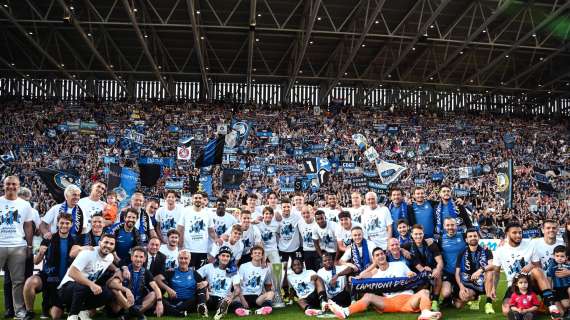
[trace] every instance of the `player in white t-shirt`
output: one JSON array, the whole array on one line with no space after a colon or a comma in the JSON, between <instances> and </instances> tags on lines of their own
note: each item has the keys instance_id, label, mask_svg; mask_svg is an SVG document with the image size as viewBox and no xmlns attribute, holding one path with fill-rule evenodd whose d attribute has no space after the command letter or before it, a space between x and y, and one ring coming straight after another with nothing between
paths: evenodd
<instances>
[{"instance_id":1,"label":"player in white t-shirt","mask_svg":"<svg viewBox=\"0 0 570 320\"><path fill-rule=\"evenodd\" d=\"M375 245L386 251L388 240L392 234L392 220L391 215L387 207L378 205L376 192L368 192L365 197L367 207L366 207L362 216L362 225L366 234L367 234L368 239L375 243Z\"/></svg>"},{"instance_id":2,"label":"player in white t-shirt","mask_svg":"<svg viewBox=\"0 0 570 320\"><path fill-rule=\"evenodd\" d=\"M216 208L210 214L214 225L214 229L218 237L222 236L226 232L231 229L232 226L237 224L238 222L235 217L230 214L226 212L226 199L222 198L219 198L216 203Z\"/></svg>"},{"instance_id":3,"label":"player in white t-shirt","mask_svg":"<svg viewBox=\"0 0 570 320\"><path fill-rule=\"evenodd\" d=\"M238 264L242 264L251 261L251 257L250 252L251 248L256 245L262 245L261 234L258 228L251 224L251 213L247 210L242 210L239 217L240 221L240 225L242 230L242 236L243 250L241 258ZM231 228L221 237L224 241L228 240L231 232Z\"/></svg>"},{"instance_id":4,"label":"player in white t-shirt","mask_svg":"<svg viewBox=\"0 0 570 320\"><path fill-rule=\"evenodd\" d=\"M166 256L165 263L165 268L166 270L170 269L174 269L178 267L179 242L179 232L175 229L170 229L167 234L167 243L161 245L159 251Z\"/></svg>"},{"instance_id":5,"label":"player in white t-shirt","mask_svg":"<svg viewBox=\"0 0 570 320\"><path fill-rule=\"evenodd\" d=\"M208 261L213 262L215 257L218 255L220 248L227 247L231 249L232 253L232 263L237 266L237 262L240 260L243 253L243 243L241 240L242 234L242 230L240 225L236 224L231 227L230 231L230 235L227 241L223 241L221 245L215 243L213 244L209 254L210 256Z\"/></svg>"},{"instance_id":6,"label":"player in white t-shirt","mask_svg":"<svg viewBox=\"0 0 570 320\"><path fill-rule=\"evenodd\" d=\"M334 254L337 252L337 243L336 234L339 227L335 222L329 221L326 220L325 213L321 210L316 210L315 215L316 225L313 232L313 239L315 243L315 247L318 254L322 256L323 252L326 252Z\"/></svg>"},{"instance_id":7,"label":"player in white t-shirt","mask_svg":"<svg viewBox=\"0 0 570 320\"><path fill-rule=\"evenodd\" d=\"M377 312L392 313L415 313L420 312L419 320L435 320L441 318L441 312L430 311L431 303L429 290L422 289L415 293L411 290L407 290L396 292L385 293L381 296L371 293L367 293L359 300L351 305L347 308L343 308L334 302L329 300L328 305L329 309L340 319L344 319L353 314L366 311L370 305L374 306ZM380 248L375 248L373 252L373 263L356 278L360 279L371 278L378 278L382 279L391 278L403 278L416 276L404 262L396 262L388 263L384 251Z\"/></svg>"},{"instance_id":8,"label":"player in white t-shirt","mask_svg":"<svg viewBox=\"0 0 570 320\"><path fill-rule=\"evenodd\" d=\"M80 200L81 190L76 185L70 185L65 188L64 193L65 200L63 203L52 206L42 218L39 228L41 233L45 239L51 239L51 235L57 232L57 219L60 213L68 213L72 215L73 219L70 235L75 239L77 239L83 234L87 233L90 228L89 223L89 219L83 210L78 204L79 198Z\"/></svg>"},{"instance_id":9,"label":"player in white t-shirt","mask_svg":"<svg viewBox=\"0 0 570 320\"><path fill-rule=\"evenodd\" d=\"M101 199L106 192L106 184L100 181L97 181L91 185L90 193L88 197L81 198L77 203L82 210L85 216L88 223L88 230L84 231L88 233L91 228L91 222L90 224L91 217L95 214L102 214L107 204Z\"/></svg>"},{"instance_id":10,"label":"player in white t-shirt","mask_svg":"<svg viewBox=\"0 0 570 320\"><path fill-rule=\"evenodd\" d=\"M310 316L321 315L326 306L326 293L323 281L318 276L316 271L304 269L303 261L296 256L292 261L291 269L288 273L288 280L289 284L295 291L298 298L297 302L299 306L305 313L305 315Z\"/></svg>"},{"instance_id":11,"label":"player in white t-shirt","mask_svg":"<svg viewBox=\"0 0 570 320\"><path fill-rule=\"evenodd\" d=\"M23 298L23 289L25 278L25 265L27 256L31 256L33 232L32 209L28 201L23 200L17 196L20 186L19 178L15 176L8 176L3 180L4 196L0 197L0 267L6 266L6 264L12 280L12 292L14 303L14 308L17 316L25 317L25 310Z\"/></svg>"},{"instance_id":12,"label":"player in white t-shirt","mask_svg":"<svg viewBox=\"0 0 570 320\"><path fill-rule=\"evenodd\" d=\"M340 257L346 251L347 247L352 241L352 229L355 227L360 227L361 225L357 222L353 222L353 220L350 212L346 211L343 211L338 214L339 220L339 227L336 234L338 249L338 256Z\"/></svg>"},{"instance_id":13,"label":"player in white t-shirt","mask_svg":"<svg viewBox=\"0 0 570 320\"><path fill-rule=\"evenodd\" d=\"M213 320L218 320L227 314L229 308L232 303L239 294L240 286L240 278L236 270L228 270L228 268L232 259L232 250L228 247L221 247L214 263L210 263L200 268L197 272L208 282L207 303L208 310L217 310Z\"/></svg>"},{"instance_id":14,"label":"player in white t-shirt","mask_svg":"<svg viewBox=\"0 0 570 320\"><path fill-rule=\"evenodd\" d=\"M302 244L303 259L305 263L306 268L312 270L316 272L321 266L321 258L316 251L315 245L314 244L313 235L316 224L315 220L310 207L304 206L301 211L302 218L298 222L298 228L300 232Z\"/></svg>"},{"instance_id":15,"label":"player in white t-shirt","mask_svg":"<svg viewBox=\"0 0 570 320\"><path fill-rule=\"evenodd\" d=\"M553 318L560 318L560 312L554 303L553 293L551 289L551 285L541 267L539 258L535 253L533 245L530 241L522 241L522 227L517 223L509 223L505 229L506 239L504 244L498 247L493 256L493 264L494 268L497 273L502 269L506 275L509 288L505 294L502 305L502 311L505 316L509 313L510 309L509 301L512 294L512 281L518 273L527 273L537 284L542 293L541 295ZM491 294L492 296L496 296L496 282Z\"/></svg>"},{"instance_id":16,"label":"player in white t-shirt","mask_svg":"<svg viewBox=\"0 0 570 320\"><path fill-rule=\"evenodd\" d=\"M340 259L341 264L344 264L353 268L354 271L357 275L367 269L373 261L372 260L372 253L377 246L371 241L365 239L364 234L362 228L357 226L352 229L352 238L351 243Z\"/></svg>"},{"instance_id":17,"label":"player in white t-shirt","mask_svg":"<svg viewBox=\"0 0 570 320\"><path fill-rule=\"evenodd\" d=\"M557 235L559 227L558 222L554 220L544 220L542 225L542 229L543 237L530 240L532 244L535 254L540 261L543 271L546 272L549 264L554 258L553 252L555 247L559 245L564 245L564 241L561 239L557 239Z\"/></svg>"},{"instance_id":18,"label":"player in white t-shirt","mask_svg":"<svg viewBox=\"0 0 570 320\"><path fill-rule=\"evenodd\" d=\"M87 310L94 309L109 303L113 300L113 295L112 290L123 290L119 281L117 288L115 282L111 282L106 286L104 274L113 262L113 252L115 245L115 240L114 236L108 234L104 234L99 243L99 247L96 247L92 250L84 250L79 253L67 271L58 288L59 299L63 305L68 307L69 313L68 320L78 320L80 315L82 320L88 314ZM128 289L127 297L134 298Z\"/></svg>"},{"instance_id":19,"label":"player in white t-shirt","mask_svg":"<svg viewBox=\"0 0 570 320\"><path fill-rule=\"evenodd\" d=\"M347 276L353 273L353 269L345 265L335 266L335 256L325 252L322 259L324 267L318 270L317 274L323 281L326 291L328 299L333 301L341 306L346 307L350 304L351 298L346 286Z\"/></svg>"},{"instance_id":20,"label":"player in white t-shirt","mask_svg":"<svg viewBox=\"0 0 570 320\"><path fill-rule=\"evenodd\" d=\"M325 214L327 221L331 221L336 223L338 224L339 223L339 219L338 215L342 210L342 209L338 204L336 195L331 193L326 196L327 205L323 208L319 208L319 210L321 210L325 212Z\"/></svg>"},{"instance_id":21,"label":"player in white t-shirt","mask_svg":"<svg viewBox=\"0 0 570 320\"><path fill-rule=\"evenodd\" d=\"M351 207L348 207L343 210L348 211L351 213L352 221L356 222L360 224L362 222L361 218L365 208L366 207L362 205L362 197L360 193L355 191L351 193Z\"/></svg>"},{"instance_id":22,"label":"player in white t-shirt","mask_svg":"<svg viewBox=\"0 0 570 320\"><path fill-rule=\"evenodd\" d=\"M263 219L257 226L261 234L261 237L266 254L267 257L270 263L280 263L281 259L280 259L278 251L277 240L279 228L279 223L274 219L274 214L273 210L269 207L265 207L263 210Z\"/></svg>"},{"instance_id":23,"label":"player in white t-shirt","mask_svg":"<svg viewBox=\"0 0 570 320\"><path fill-rule=\"evenodd\" d=\"M155 216L157 223L157 235L163 244L168 244L168 231L172 229L176 229L180 217L183 213L183 206L176 203L178 196L175 191L170 190L166 192L166 199L165 197L166 206L163 206L158 209Z\"/></svg>"},{"instance_id":24,"label":"player in white t-shirt","mask_svg":"<svg viewBox=\"0 0 570 320\"><path fill-rule=\"evenodd\" d=\"M195 268L199 268L207 263L207 254L209 251L209 240L216 241L218 239L214 229L212 220L210 215L201 208L203 202L201 193L197 193L192 196L193 206L186 208L178 222L177 229L180 234L180 247L191 251L191 266Z\"/></svg>"},{"instance_id":25,"label":"player in white t-shirt","mask_svg":"<svg viewBox=\"0 0 570 320\"><path fill-rule=\"evenodd\" d=\"M249 315L249 309L256 309L255 313L259 315L266 315L272 313L272 302L274 297L274 293L272 287L271 269L263 264L264 254L264 250L262 246L255 245L251 250L252 261L242 264L239 268L239 274L241 281L241 288L239 296L236 300L240 306L235 310L236 315L241 316Z\"/></svg>"}]
</instances>

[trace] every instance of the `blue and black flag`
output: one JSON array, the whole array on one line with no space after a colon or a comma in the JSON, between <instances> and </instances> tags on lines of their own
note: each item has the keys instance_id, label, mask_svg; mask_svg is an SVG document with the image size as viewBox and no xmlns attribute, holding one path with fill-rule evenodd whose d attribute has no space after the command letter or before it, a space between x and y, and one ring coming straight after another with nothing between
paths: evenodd
<instances>
[{"instance_id":1,"label":"blue and black flag","mask_svg":"<svg viewBox=\"0 0 570 320\"><path fill-rule=\"evenodd\" d=\"M502 199L505 201L503 207L509 209L513 208L513 162L511 158L507 161L503 162L498 165L497 176L497 191Z\"/></svg>"},{"instance_id":2,"label":"blue and black flag","mask_svg":"<svg viewBox=\"0 0 570 320\"><path fill-rule=\"evenodd\" d=\"M195 162L195 167L205 167L222 163L223 158L223 154L225 142L225 135L218 135L217 139L210 140L202 150Z\"/></svg>"},{"instance_id":3,"label":"blue and black flag","mask_svg":"<svg viewBox=\"0 0 570 320\"><path fill-rule=\"evenodd\" d=\"M68 185L73 184L80 186L80 181L78 172L74 170L69 170L65 171L61 170L57 170L46 168L41 168L36 170L37 175L41 178L49 192L58 203L65 201L64 192L65 189Z\"/></svg>"}]
</instances>

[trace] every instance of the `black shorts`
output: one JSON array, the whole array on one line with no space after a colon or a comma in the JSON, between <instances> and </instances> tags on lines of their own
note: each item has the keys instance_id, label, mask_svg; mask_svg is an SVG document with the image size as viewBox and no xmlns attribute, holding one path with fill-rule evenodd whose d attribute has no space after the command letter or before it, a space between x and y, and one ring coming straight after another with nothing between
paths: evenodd
<instances>
[{"instance_id":1,"label":"black shorts","mask_svg":"<svg viewBox=\"0 0 570 320\"><path fill-rule=\"evenodd\" d=\"M318 255L316 251L303 251L303 258L306 268L306 269L315 271L316 272L321 268L322 260L322 258Z\"/></svg>"},{"instance_id":2,"label":"black shorts","mask_svg":"<svg viewBox=\"0 0 570 320\"><path fill-rule=\"evenodd\" d=\"M351 303L351 299L350 295L347 291L343 291L330 299L340 306L344 307L348 307Z\"/></svg>"},{"instance_id":3,"label":"black shorts","mask_svg":"<svg viewBox=\"0 0 570 320\"><path fill-rule=\"evenodd\" d=\"M190 266L195 268L197 270L208 263L208 260L207 253L197 253L191 252L191 257Z\"/></svg>"},{"instance_id":4,"label":"black shorts","mask_svg":"<svg viewBox=\"0 0 570 320\"><path fill-rule=\"evenodd\" d=\"M560 288L555 288L553 289L554 297L556 301L568 300L569 298L568 292L568 288L562 287Z\"/></svg>"},{"instance_id":5,"label":"black shorts","mask_svg":"<svg viewBox=\"0 0 570 320\"><path fill-rule=\"evenodd\" d=\"M290 257L292 261L295 257L303 258L301 257L303 257L302 253L299 248L297 251L289 252L279 251L279 254L281 258L281 262L288 262Z\"/></svg>"},{"instance_id":6,"label":"black shorts","mask_svg":"<svg viewBox=\"0 0 570 320\"><path fill-rule=\"evenodd\" d=\"M209 312L215 312L219 307L220 303L223 299L222 297L214 296L210 296L206 303L208 308ZM228 313L232 312L237 308L238 304L239 303L233 302L232 301L228 309Z\"/></svg>"},{"instance_id":7,"label":"black shorts","mask_svg":"<svg viewBox=\"0 0 570 320\"><path fill-rule=\"evenodd\" d=\"M303 300L308 304L310 308L314 308L319 309L321 308L320 303L320 302L316 288L310 295L305 298L301 299Z\"/></svg>"},{"instance_id":8,"label":"black shorts","mask_svg":"<svg viewBox=\"0 0 570 320\"><path fill-rule=\"evenodd\" d=\"M43 301L42 306L49 308L55 306L61 308L63 307L63 304L59 301L58 296L58 289L59 281L49 279L48 275L43 272L39 272L37 275L39 276L42 282L42 289Z\"/></svg>"},{"instance_id":9,"label":"black shorts","mask_svg":"<svg viewBox=\"0 0 570 320\"><path fill-rule=\"evenodd\" d=\"M247 303L249 308L258 308L262 306L260 305L258 305L256 301L259 296L255 295L244 295L244 299L245 299Z\"/></svg>"},{"instance_id":10,"label":"black shorts","mask_svg":"<svg viewBox=\"0 0 570 320\"><path fill-rule=\"evenodd\" d=\"M451 284L452 292L452 296L454 297L458 297L459 295L459 287L456 281L455 275L447 273L448 272L443 272L442 279L443 282L448 282Z\"/></svg>"}]
</instances>

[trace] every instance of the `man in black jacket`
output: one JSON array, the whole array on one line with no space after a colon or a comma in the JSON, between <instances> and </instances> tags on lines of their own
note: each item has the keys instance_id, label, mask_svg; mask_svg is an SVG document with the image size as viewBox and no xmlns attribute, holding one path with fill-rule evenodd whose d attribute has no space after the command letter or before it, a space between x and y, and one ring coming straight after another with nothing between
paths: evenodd
<instances>
[{"instance_id":1,"label":"man in black jacket","mask_svg":"<svg viewBox=\"0 0 570 320\"><path fill-rule=\"evenodd\" d=\"M156 238L151 238L148 244L148 253L146 262L145 266L151 273L155 278L160 275L164 275L165 270L166 258L164 254L159 251L160 247L160 239Z\"/></svg>"},{"instance_id":2,"label":"man in black jacket","mask_svg":"<svg viewBox=\"0 0 570 320\"><path fill-rule=\"evenodd\" d=\"M43 261L43 266L41 271L27 279L24 286L24 299L26 310L25 320L33 320L35 315L33 311L35 295L41 291L43 295L42 308L45 312L49 312L54 319L61 317L63 311L61 307L57 302L57 287L65 274L75 255L70 254L73 247L78 247L75 243L73 237L69 236L69 232L72 222L72 218L70 214L64 213L59 215L57 224L58 228L58 232L52 236L50 240L44 239L41 244L38 254L34 258L34 264L38 264ZM76 255L78 251L74 250Z\"/></svg>"}]
</instances>

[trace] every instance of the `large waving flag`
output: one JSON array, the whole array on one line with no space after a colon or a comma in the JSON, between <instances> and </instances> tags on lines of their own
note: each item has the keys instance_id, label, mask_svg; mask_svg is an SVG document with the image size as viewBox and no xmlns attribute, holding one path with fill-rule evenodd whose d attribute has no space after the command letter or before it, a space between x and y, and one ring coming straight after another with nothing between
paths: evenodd
<instances>
[{"instance_id":1,"label":"large waving flag","mask_svg":"<svg viewBox=\"0 0 570 320\"><path fill-rule=\"evenodd\" d=\"M503 208L513 208L513 162L511 158L507 161L503 162L498 165L497 176L496 180L497 182L497 192L504 201Z\"/></svg>"},{"instance_id":2,"label":"large waving flag","mask_svg":"<svg viewBox=\"0 0 570 320\"><path fill-rule=\"evenodd\" d=\"M407 168L403 166L393 163L388 162L383 160L378 160L380 161L376 161L376 165L378 174L383 184L389 184L397 180L399 177Z\"/></svg>"},{"instance_id":3,"label":"large waving flag","mask_svg":"<svg viewBox=\"0 0 570 320\"><path fill-rule=\"evenodd\" d=\"M223 160L223 153L225 142L225 135L218 135L217 139L210 140L203 149L196 160L195 165L197 167L207 167L212 165L221 164Z\"/></svg>"}]
</instances>

